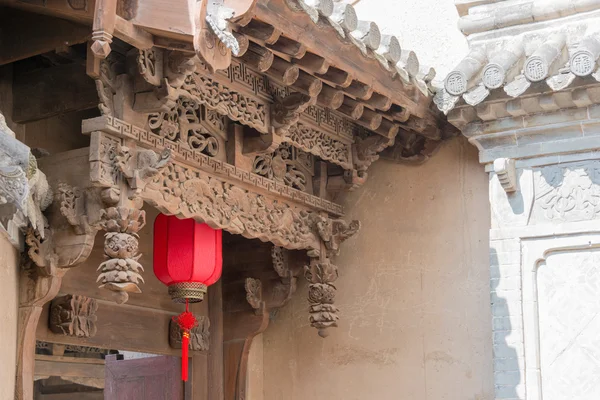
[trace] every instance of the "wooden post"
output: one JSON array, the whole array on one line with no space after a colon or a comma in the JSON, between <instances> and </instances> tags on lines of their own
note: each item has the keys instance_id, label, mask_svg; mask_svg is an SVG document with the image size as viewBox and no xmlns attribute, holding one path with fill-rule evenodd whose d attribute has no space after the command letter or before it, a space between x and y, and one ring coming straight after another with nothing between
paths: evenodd
<instances>
[{"instance_id":1,"label":"wooden post","mask_svg":"<svg viewBox=\"0 0 600 400\"><path fill-rule=\"evenodd\" d=\"M93 41L91 49L95 56L101 59L107 58L111 51L110 45L112 42L116 19L117 0L97 0L95 4L95 9L93 25L92 40Z\"/></svg>"},{"instance_id":2,"label":"wooden post","mask_svg":"<svg viewBox=\"0 0 600 400\"><path fill-rule=\"evenodd\" d=\"M208 354L208 399L213 400L224 400L224 381L223 326L223 311L222 288L221 280L208 288L209 316L211 323L210 348Z\"/></svg>"}]
</instances>

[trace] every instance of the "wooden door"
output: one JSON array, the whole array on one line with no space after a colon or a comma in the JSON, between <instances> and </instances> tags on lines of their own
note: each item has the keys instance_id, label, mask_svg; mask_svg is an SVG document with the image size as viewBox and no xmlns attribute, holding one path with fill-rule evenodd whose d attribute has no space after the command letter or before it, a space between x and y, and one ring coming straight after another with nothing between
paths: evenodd
<instances>
[{"instance_id":1,"label":"wooden door","mask_svg":"<svg viewBox=\"0 0 600 400\"><path fill-rule=\"evenodd\" d=\"M180 358L169 356L160 356L129 360L118 360L116 356L106 356L104 400L184 400L184 385L181 379L181 366Z\"/></svg>"}]
</instances>

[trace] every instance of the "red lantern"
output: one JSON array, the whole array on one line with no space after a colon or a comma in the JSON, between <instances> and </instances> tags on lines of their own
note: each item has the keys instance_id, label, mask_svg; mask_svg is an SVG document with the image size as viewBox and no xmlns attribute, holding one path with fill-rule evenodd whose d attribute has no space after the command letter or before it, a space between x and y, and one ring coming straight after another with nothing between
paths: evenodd
<instances>
[{"instance_id":1,"label":"red lantern","mask_svg":"<svg viewBox=\"0 0 600 400\"><path fill-rule=\"evenodd\" d=\"M188 374L188 348L190 332L197 325L197 321L189 309L189 303L202 301L208 287L219 280L222 270L222 231L213 229L207 225L199 223L192 219L180 219L176 217L160 214L156 219L154 225L154 272L157 278L168 287L169 294L174 301L187 304L185 312L173 318L174 322L178 323L182 332L182 379L187 382Z\"/></svg>"}]
</instances>

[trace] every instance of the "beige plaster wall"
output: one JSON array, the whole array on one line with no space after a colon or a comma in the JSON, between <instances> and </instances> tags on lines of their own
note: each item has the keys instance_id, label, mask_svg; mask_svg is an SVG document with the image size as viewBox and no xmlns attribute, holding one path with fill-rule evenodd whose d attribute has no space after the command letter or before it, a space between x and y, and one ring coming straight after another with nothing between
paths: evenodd
<instances>
[{"instance_id":1,"label":"beige plaster wall","mask_svg":"<svg viewBox=\"0 0 600 400\"><path fill-rule=\"evenodd\" d=\"M416 167L379 161L370 168L368 184L346 198L347 217L361 220L364 226L358 236L344 243L341 256L336 260L339 270L337 306L341 309L339 328L331 330L331 337L324 340L308 325L306 286L304 280L291 303L281 310L263 335L264 355L264 400L365 400L493 400L493 386L488 248L489 211L487 177L477 160L477 150L460 137L447 144L426 164Z\"/></svg>"}]
</instances>

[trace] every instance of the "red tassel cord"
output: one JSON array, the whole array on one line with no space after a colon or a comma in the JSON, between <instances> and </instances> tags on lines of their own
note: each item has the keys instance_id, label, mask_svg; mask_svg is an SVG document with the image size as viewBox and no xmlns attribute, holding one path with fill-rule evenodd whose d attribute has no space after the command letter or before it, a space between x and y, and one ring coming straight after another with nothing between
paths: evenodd
<instances>
[{"instance_id":1,"label":"red tassel cord","mask_svg":"<svg viewBox=\"0 0 600 400\"><path fill-rule=\"evenodd\" d=\"M188 378L188 353L190 333L192 329L198 326L198 322L193 314L194 313L189 312L189 303L186 298L186 311L177 316L173 317L173 321L178 324L181 330L182 334L182 380L187 382Z\"/></svg>"}]
</instances>

